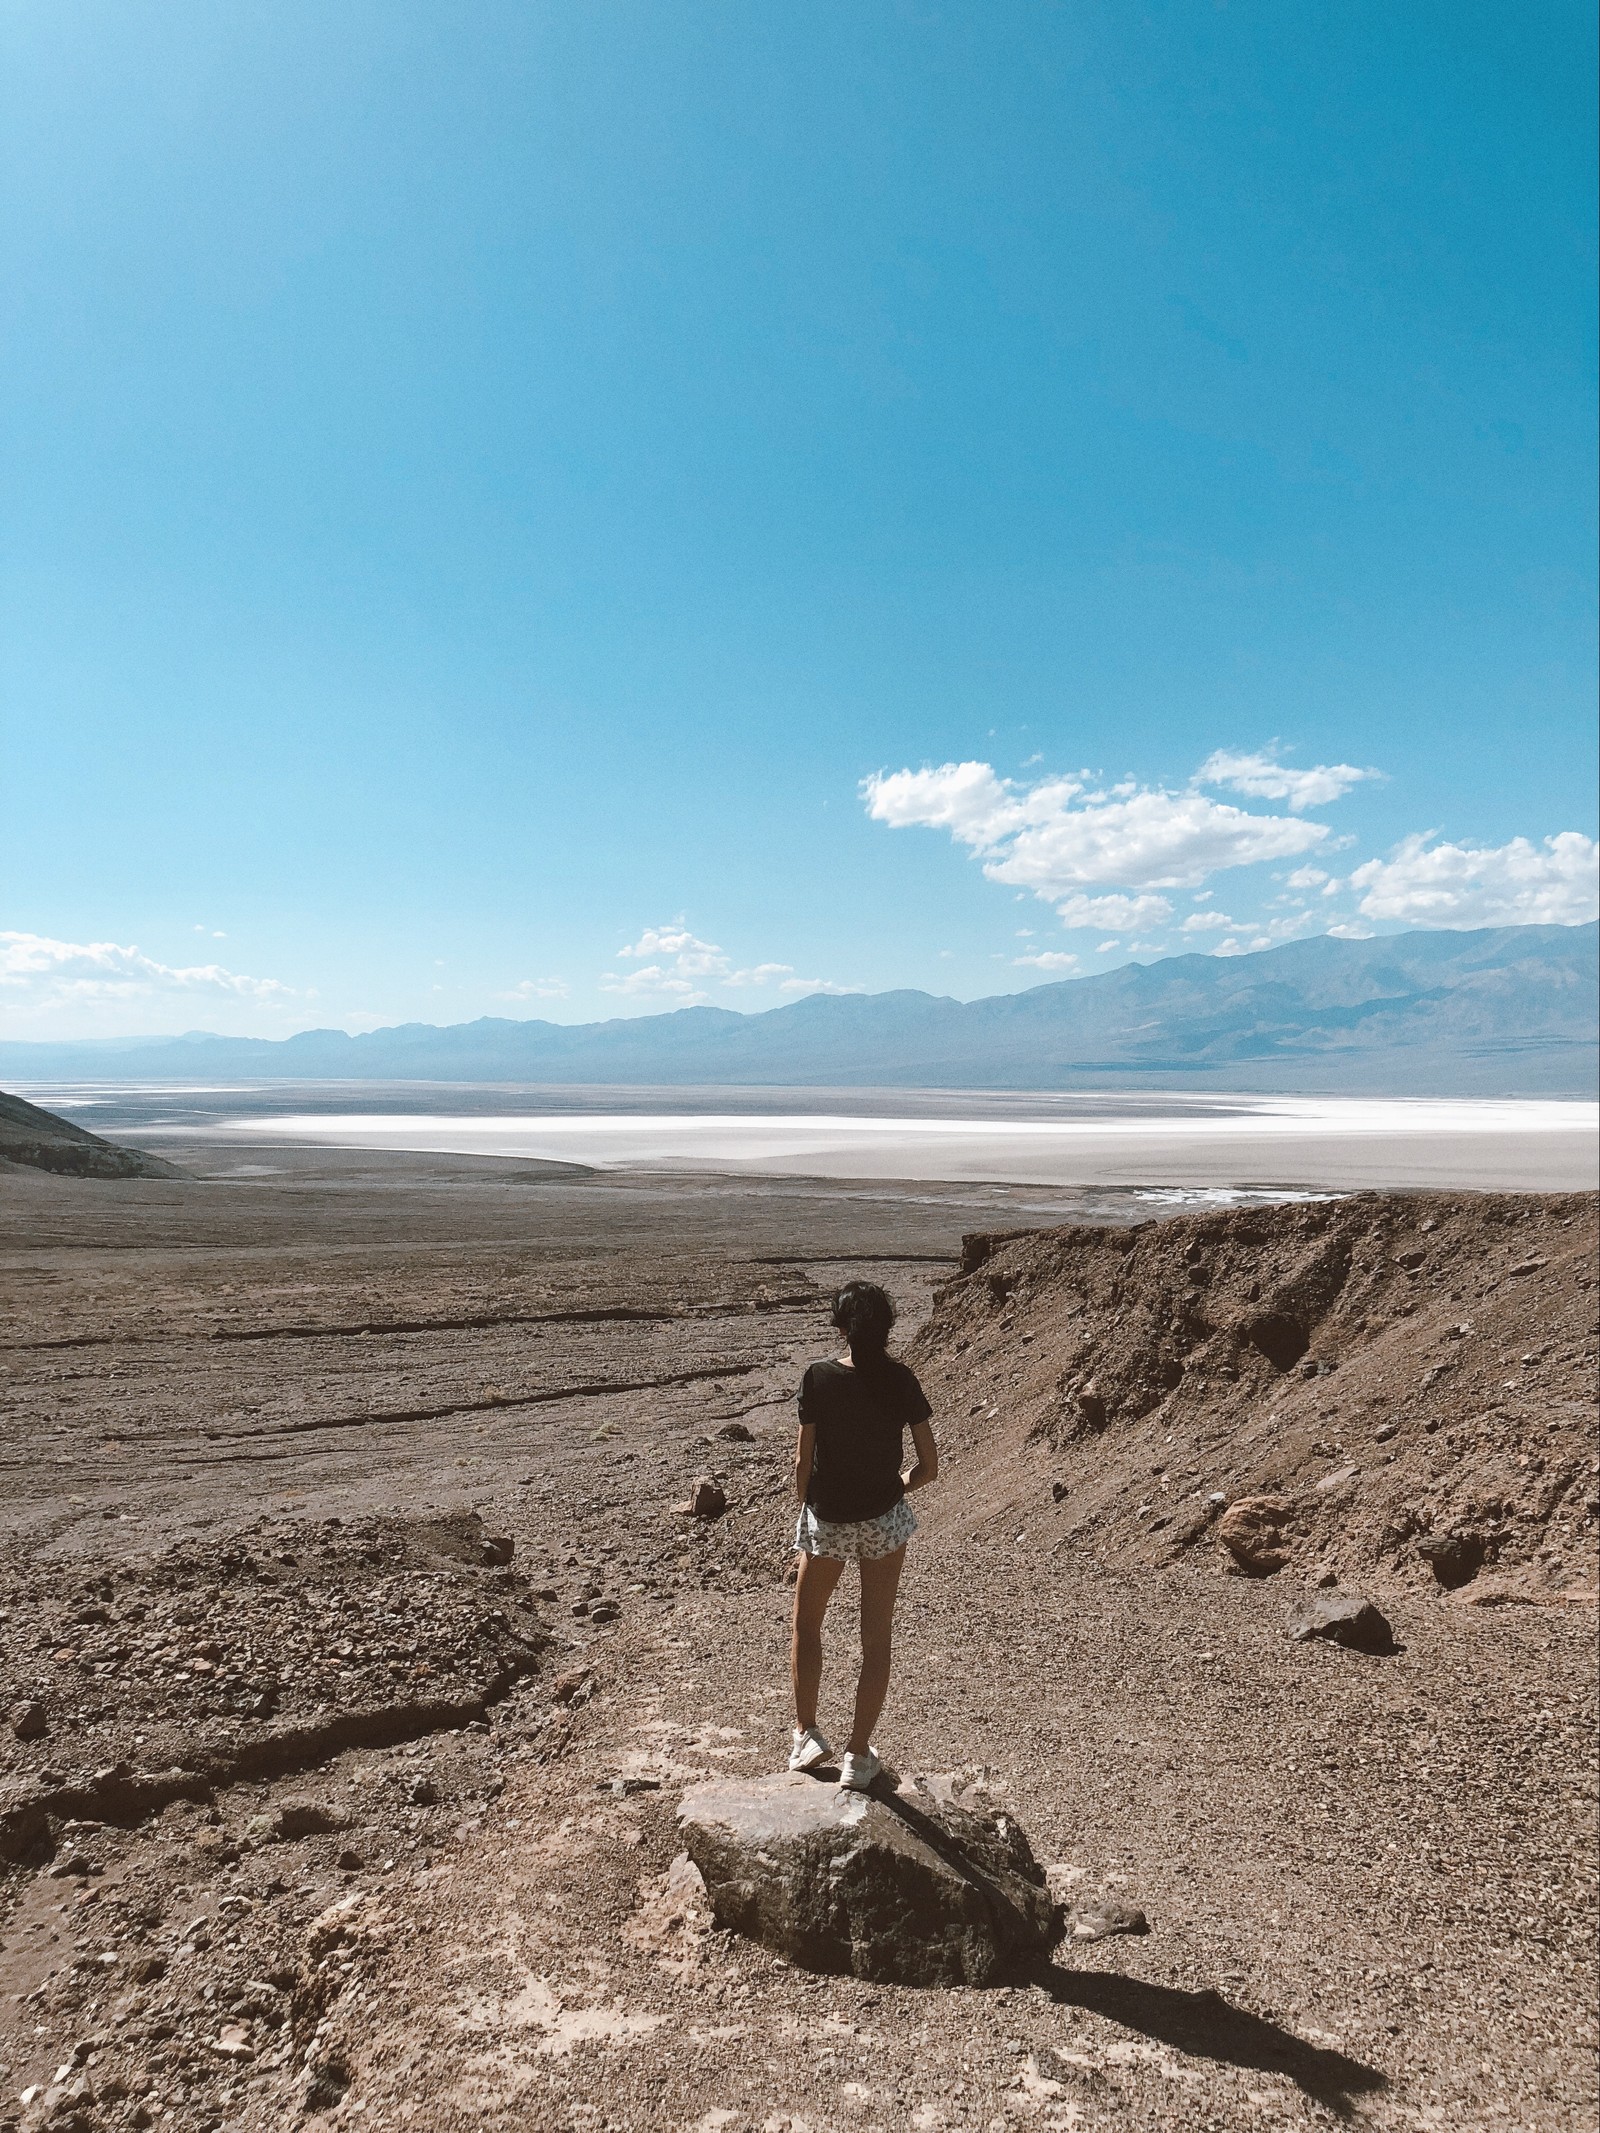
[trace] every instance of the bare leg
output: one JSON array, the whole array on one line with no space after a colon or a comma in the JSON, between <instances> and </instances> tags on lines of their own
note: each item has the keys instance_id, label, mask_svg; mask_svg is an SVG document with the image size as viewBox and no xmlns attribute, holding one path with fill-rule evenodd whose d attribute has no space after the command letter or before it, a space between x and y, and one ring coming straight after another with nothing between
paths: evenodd
<instances>
[{"instance_id":1,"label":"bare leg","mask_svg":"<svg viewBox=\"0 0 1600 2133\"><path fill-rule=\"evenodd\" d=\"M904 1546L889 1556L861 1560L861 1629L862 1659L848 1749L853 1754L862 1754L871 1746L871 1734L883 1708L889 1684L892 1652L892 1622L905 1554Z\"/></svg>"},{"instance_id":2,"label":"bare leg","mask_svg":"<svg viewBox=\"0 0 1600 2133\"><path fill-rule=\"evenodd\" d=\"M791 1668L797 1724L803 1729L816 1725L822 1667L822 1625L826 1607L842 1576L846 1564L838 1558L800 1554L791 1640Z\"/></svg>"}]
</instances>

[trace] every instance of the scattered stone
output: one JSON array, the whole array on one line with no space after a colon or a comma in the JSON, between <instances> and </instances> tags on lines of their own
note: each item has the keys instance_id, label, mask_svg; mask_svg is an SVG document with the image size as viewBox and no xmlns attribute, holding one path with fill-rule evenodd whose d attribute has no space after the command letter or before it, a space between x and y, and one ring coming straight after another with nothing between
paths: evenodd
<instances>
[{"instance_id":1,"label":"scattered stone","mask_svg":"<svg viewBox=\"0 0 1600 2133\"><path fill-rule=\"evenodd\" d=\"M726 1441L741 1443L754 1443L754 1433L743 1422L733 1421L722 1426L716 1433L717 1437Z\"/></svg>"},{"instance_id":2,"label":"scattered stone","mask_svg":"<svg viewBox=\"0 0 1600 2133\"><path fill-rule=\"evenodd\" d=\"M1238 1568L1250 1576L1263 1577L1281 1570L1289 1559L1282 1529L1290 1514L1290 1505L1282 1497L1263 1495L1241 1499L1226 1510L1217 1523L1217 1538L1227 1549Z\"/></svg>"},{"instance_id":3,"label":"scattered stone","mask_svg":"<svg viewBox=\"0 0 1600 2133\"><path fill-rule=\"evenodd\" d=\"M660 1791L661 1779L640 1776L622 1776L610 1780L600 1781L596 1787L598 1791L618 1797L629 1797L639 1793Z\"/></svg>"},{"instance_id":4,"label":"scattered stone","mask_svg":"<svg viewBox=\"0 0 1600 2133\"><path fill-rule=\"evenodd\" d=\"M363 1855L354 1849L346 1848L340 1852L336 1862L339 1870L346 1872L355 1872L364 1869L365 1863Z\"/></svg>"},{"instance_id":5,"label":"scattered stone","mask_svg":"<svg viewBox=\"0 0 1600 2133\"><path fill-rule=\"evenodd\" d=\"M338 1810L307 1798L291 1798L281 1803L271 1817L270 1835L278 1841L296 1841L310 1836L335 1832L347 1826L347 1817Z\"/></svg>"},{"instance_id":6,"label":"scattered stone","mask_svg":"<svg viewBox=\"0 0 1600 2133\"><path fill-rule=\"evenodd\" d=\"M593 1679L591 1671L586 1668L577 1668L564 1673L556 1677L552 1684L552 1695L555 1702L576 1708L588 1701L593 1689Z\"/></svg>"},{"instance_id":7,"label":"scattered stone","mask_svg":"<svg viewBox=\"0 0 1600 2133\"><path fill-rule=\"evenodd\" d=\"M414 1781L408 1789L407 1797L412 1806L429 1807L437 1804L440 1796L436 1783L428 1776L421 1776Z\"/></svg>"},{"instance_id":8,"label":"scattered stone","mask_svg":"<svg viewBox=\"0 0 1600 2133\"><path fill-rule=\"evenodd\" d=\"M716 1519L723 1515L727 1507L726 1495L721 1486L710 1476L703 1475L696 1478L692 1485L689 1499L685 1509L689 1515L699 1519Z\"/></svg>"},{"instance_id":9,"label":"scattered stone","mask_svg":"<svg viewBox=\"0 0 1600 2133\"><path fill-rule=\"evenodd\" d=\"M1044 1954L1061 1936L1061 1919L1023 1832L1006 1813L978 1813L919 1789L878 1787L870 1797L788 1773L754 1780L713 1780L686 1792L678 1816L687 1851L703 1877L716 1921L810 1970L916 1985L988 1985L1019 1963Z\"/></svg>"},{"instance_id":10,"label":"scattered stone","mask_svg":"<svg viewBox=\"0 0 1600 2133\"><path fill-rule=\"evenodd\" d=\"M1378 1443L1385 1443L1394 1439L1399 1433L1399 1425L1391 1420L1383 1424L1374 1432L1374 1441Z\"/></svg>"},{"instance_id":11,"label":"scattered stone","mask_svg":"<svg viewBox=\"0 0 1600 2133\"><path fill-rule=\"evenodd\" d=\"M43 1737L47 1730L47 1719L44 1705L37 1700L25 1699L12 1705L8 1714L8 1720L14 1737L19 1741L30 1741Z\"/></svg>"},{"instance_id":12,"label":"scattered stone","mask_svg":"<svg viewBox=\"0 0 1600 2133\"><path fill-rule=\"evenodd\" d=\"M1149 1932L1148 1920L1143 1910L1135 1906L1096 1900L1066 1911L1067 1936L1074 1942L1085 1943L1116 1935L1142 1935Z\"/></svg>"},{"instance_id":13,"label":"scattered stone","mask_svg":"<svg viewBox=\"0 0 1600 2133\"><path fill-rule=\"evenodd\" d=\"M1290 1619L1290 1635L1297 1643L1317 1639L1333 1642L1346 1648L1381 1655L1391 1655L1397 1649L1391 1625L1375 1604L1358 1593L1347 1593L1335 1589L1312 1592L1305 1605Z\"/></svg>"},{"instance_id":14,"label":"scattered stone","mask_svg":"<svg viewBox=\"0 0 1600 2133\"><path fill-rule=\"evenodd\" d=\"M1058 1504L1065 1500L1070 1493L1070 1486L1059 1480L1052 1483L1051 1493L1053 1501Z\"/></svg>"},{"instance_id":15,"label":"scattered stone","mask_svg":"<svg viewBox=\"0 0 1600 2133\"><path fill-rule=\"evenodd\" d=\"M590 1614L590 1619L593 1623L602 1624L617 1620L621 1612L619 1604L612 1600L605 1600L593 1605Z\"/></svg>"},{"instance_id":16,"label":"scattered stone","mask_svg":"<svg viewBox=\"0 0 1600 2133\"><path fill-rule=\"evenodd\" d=\"M485 1567L503 1567L512 1563L515 1553L515 1542L510 1536L485 1536L482 1542L481 1559Z\"/></svg>"}]
</instances>

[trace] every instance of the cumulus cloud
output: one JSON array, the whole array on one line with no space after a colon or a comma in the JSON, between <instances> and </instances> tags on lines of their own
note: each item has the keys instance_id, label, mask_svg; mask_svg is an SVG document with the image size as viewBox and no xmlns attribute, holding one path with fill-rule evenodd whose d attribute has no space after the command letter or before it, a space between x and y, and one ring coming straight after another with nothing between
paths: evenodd
<instances>
[{"instance_id":1,"label":"cumulus cloud","mask_svg":"<svg viewBox=\"0 0 1600 2133\"><path fill-rule=\"evenodd\" d=\"M681 1006L705 1004L710 1000L709 984L737 990L774 986L785 994L842 993L851 990L825 979L800 977L788 963L768 961L740 968L720 946L698 938L682 922L644 929L638 940L618 951L619 960L639 960L639 968L625 972L605 972L599 979L600 990L625 998L659 997Z\"/></svg>"},{"instance_id":2,"label":"cumulus cloud","mask_svg":"<svg viewBox=\"0 0 1600 2133\"><path fill-rule=\"evenodd\" d=\"M1018 967L1032 967L1051 972L1063 972L1076 968L1080 960L1077 955L1061 951L1040 951L1021 955L1012 959L1014 965Z\"/></svg>"},{"instance_id":3,"label":"cumulus cloud","mask_svg":"<svg viewBox=\"0 0 1600 2133\"><path fill-rule=\"evenodd\" d=\"M1214 871L1302 856L1328 838L1327 827L1288 816L1256 814L1208 797L1194 788L1178 793L1126 782L1097 790L1083 777L1046 779L1030 787L1000 778L988 763L968 762L876 775L861 788L869 816L894 828L921 826L942 829L979 856L988 879L1021 888L1056 906L1083 909L1086 890L1155 891L1198 887ZM1116 923L1148 924L1146 917Z\"/></svg>"},{"instance_id":4,"label":"cumulus cloud","mask_svg":"<svg viewBox=\"0 0 1600 2133\"><path fill-rule=\"evenodd\" d=\"M1221 750L1214 752L1194 775L1195 786L1223 787L1257 798L1286 802L1293 811L1330 804L1358 783L1382 774L1346 764L1320 765L1302 770L1289 767L1265 752L1243 753Z\"/></svg>"},{"instance_id":5,"label":"cumulus cloud","mask_svg":"<svg viewBox=\"0 0 1600 2133\"><path fill-rule=\"evenodd\" d=\"M26 932L0 931L0 1002L8 1020L28 1025L59 1019L64 1011L78 1011L78 1018L128 1025L128 1009L138 1010L146 1021L163 1019L155 1010L181 1001L190 1012L204 1003L286 1004L300 995L279 981L235 973L216 963L173 967L143 953L137 946L106 942L74 943Z\"/></svg>"},{"instance_id":6,"label":"cumulus cloud","mask_svg":"<svg viewBox=\"0 0 1600 2133\"><path fill-rule=\"evenodd\" d=\"M507 1001L521 1001L566 998L570 992L566 980L556 977L525 979L499 996Z\"/></svg>"},{"instance_id":7,"label":"cumulus cloud","mask_svg":"<svg viewBox=\"0 0 1600 2133\"><path fill-rule=\"evenodd\" d=\"M1187 935L1209 930L1220 930L1227 931L1236 928L1238 922L1227 914L1214 910L1200 910L1192 913L1183 921L1180 930Z\"/></svg>"},{"instance_id":8,"label":"cumulus cloud","mask_svg":"<svg viewBox=\"0 0 1600 2133\"><path fill-rule=\"evenodd\" d=\"M1171 916L1173 906L1167 898L1153 894L1134 896L1115 894L1093 897L1079 894L1062 898L1056 907L1063 926L1070 928L1084 928L1110 933L1158 926Z\"/></svg>"},{"instance_id":9,"label":"cumulus cloud","mask_svg":"<svg viewBox=\"0 0 1600 2133\"><path fill-rule=\"evenodd\" d=\"M1360 893L1359 910L1364 918L1449 930L1533 923L1572 925L1594 919L1600 911L1600 847L1584 834L1570 830L1534 843L1520 836L1496 848L1433 842L1430 835L1408 836L1386 860L1372 860L1354 869L1349 882Z\"/></svg>"}]
</instances>

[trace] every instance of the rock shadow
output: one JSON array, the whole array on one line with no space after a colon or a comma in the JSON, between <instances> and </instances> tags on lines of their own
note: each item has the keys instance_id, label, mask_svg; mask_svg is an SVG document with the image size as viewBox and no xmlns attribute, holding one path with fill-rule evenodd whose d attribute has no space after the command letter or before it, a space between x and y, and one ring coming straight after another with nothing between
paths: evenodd
<instances>
[{"instance_id":1,"label":"rock shadow","mask_svg":"<svg viewBox=\"0 0 1600 2133\"><path fill-rule=\"evenodd\" d=\"M1156 1984L1114 1972L1078 1971L1042 1964L1030 1976L1059 2004L1082 2007L1190 2056L1215 2060L1245 2069L1284 2076L1340 2118L1352 2117L1355 2100L1388 2089L1388 2078L1382 2072L1340 2051L1314 2046L1278 2024L1232 2005L1213 1989L1191 1992Z\"/></svg>"}]
</instances>

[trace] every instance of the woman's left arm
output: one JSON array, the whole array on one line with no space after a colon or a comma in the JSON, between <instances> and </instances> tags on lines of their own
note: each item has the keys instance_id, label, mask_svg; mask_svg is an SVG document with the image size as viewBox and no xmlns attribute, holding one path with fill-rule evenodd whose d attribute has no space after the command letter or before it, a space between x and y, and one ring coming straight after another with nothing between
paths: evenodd
<instances>
[{"instance_id":1,"label":"woman's left arm","mask_svg":"<svg viewBox=\"0 0 1600 2133\"><path fill-rule=\"evenodd\" d=\"M796 1501L804 1505L812 1473L816 1432L814 1424L801 1424L798 1433L795 1458L794 1481Z\"/></svg>"},{"instance_id":2,"label":"woman's left arm","mask_svg":"<svg viewBox=\"0 0 1600 2133\"><path fill-rule=\"evenodd\" d=\"M936 1481L938 1474L938 1454L930 1422L923 1420L911 1426L915 1461L910 1474L904 1479L907 1492L924 1487Z\"/></svg>"}]
</instances>

